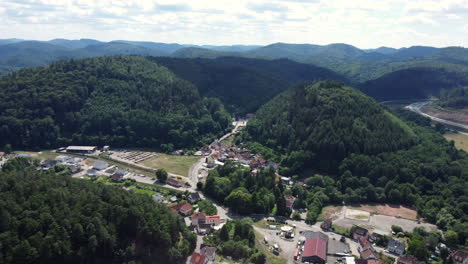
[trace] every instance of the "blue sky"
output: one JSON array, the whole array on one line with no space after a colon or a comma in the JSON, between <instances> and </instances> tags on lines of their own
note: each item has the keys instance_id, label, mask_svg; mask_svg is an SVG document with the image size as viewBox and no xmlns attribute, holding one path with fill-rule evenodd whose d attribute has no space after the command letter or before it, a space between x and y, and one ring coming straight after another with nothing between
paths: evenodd
<instances>
[{"instance_id":1,"label":"blue sky","mask_svg":"<svg viewBox=\"0 0 468 264\"><path fill-rule=\"evenodd\" d=\"M242 0L195 0L189 1L149 0L0 0L0 38L17 38L43 40L58 38L76 39L83 38L91 38L106 41L119 39L191 44L250 44L263 45L277 42L322 44L337 43L347 43L362 48L373 48L383 46L400 48L415 45L438 46L461 46L468 47L468 0L421 0L267 0L250 1Z\"/></svg>"}]
</instances>

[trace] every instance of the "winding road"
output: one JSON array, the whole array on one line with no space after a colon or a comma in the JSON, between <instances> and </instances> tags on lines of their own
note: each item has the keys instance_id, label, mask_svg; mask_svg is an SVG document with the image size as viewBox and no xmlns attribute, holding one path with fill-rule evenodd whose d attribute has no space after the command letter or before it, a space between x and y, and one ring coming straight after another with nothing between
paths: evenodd
<instances>
[{"instance_id":1,"label":"winding road","mask_svg":"<svg viewBox=\"0 0 468 264\"><path fill-rule=\"evenodd\" d=\"M410 104L405 107L406 108L410 110L423 116L427 117L436 122L451 126L457 128L458 132L465 134L467 134L468 130L468 125L466 125L459 123L439 118L422 112L421 108L427 105L433 101L424 101L422 102L418 102Z\"/></svg>"}]
</instances>

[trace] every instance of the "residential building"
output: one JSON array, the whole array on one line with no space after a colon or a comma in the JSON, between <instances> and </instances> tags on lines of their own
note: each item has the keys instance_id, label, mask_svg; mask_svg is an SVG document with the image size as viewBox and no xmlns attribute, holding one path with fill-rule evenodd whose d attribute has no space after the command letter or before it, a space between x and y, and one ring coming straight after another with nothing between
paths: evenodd
<instances>
[{"instance_id":1,"label":"residential building","mask_svg":"<svg viewBox=\"0 0 468 264\"><path fill-rule=\"evenodd\" d=\"M152 197L154 201L158 202L162 202L164 201L164 197L159 193L155 193Z\"/></svg>"},{"instance_id":2,"label":"residential building","mask_svg":"<svg viewBox=\"0 0 468 264\"><path fill-rule=\"evenodd\" d=\"M398 264L424 264L424 262L423 261L419 261L416 257L407 255L409 256L402 256L398 258L397 263Z\"/></svg>"},{"instance_id":3,"label":"residential building","mask_svg":"<svg viewBox=\"0 0 468 264\"><path fill-rule=\"evenodd\" d=\"M291 195L285 195L284 197L286 201L286 207L292 210L294 202L296 199L297 198Z\"/></svg>"},{"instance_id":4,"label":"residential building","mask_svg":"<svg viewBox=\"0 0 468 264\"><path fill-rule=\"evenodd\" d=\"M304 250L302 254L302 262L306 262L320 264L326 264L327 245L328 241L328 236L320 232L304 232L303 234L306 238L304 246Z\"/></svg>"},{"instance_id":5,"label":"residential building","mask_svg":"<svg viewBox=\"0 0 468 264\"><path fill-rule=\"evenodd\" d=\"M369 260L372 259L378 259L378 257L375 251L370 248L367 249L362 251L361 250L360 255L361 259Z\"/></svg>"},{"instance_id":6,"label":"residential building","mask_svg":"<svg viewBox=\"0 0 468 264\"><path fill-rule=\"evenodd\" d=\"M46 160L42 162L41 166L42 170L48 170L53 168L59 163L55 160Z\"/></svg>"},{"instance_id":7,"label":"residential building","mask_svg":"<svg viewBox=\"0 0 468 264\"><path fill-rule=\"evenodd\" d=\"M173 178L169 178L171 179L167 179L166 183L172 186L179 188L183 186L183 184L177 180Z\"/></svg>"},{"instance_id":8,"label":"residential building","mask_svg":"<svg viewBox=\"0 0 468 264\"><path fill-rule=\"evenodd\" d=\"M214 261L216 257L216 249L215 247L211 247L205 246L201 248L200 253L203 257L204 255L208 261Z\"/></svg>"},{"instance_id":9,"label":"residential building","mask_svg":"<svg viewBox=\"0 0 468 264\"><path fill-rule=\"evenodd\" d=\"M194 193L190 193L187 198L189 202L193 204L201 200L201 198L198 192L192 192Z\"/></svg>"},{"instance_id":10,"label":"residential building","mask_svg":"<svg viewBox=\"0 0 468 264\"><path fill-rule=\"evenodd\" d=\"M112 181L118 182L122 182L124 180L122 175L116 174L112 174L111 177Z\"/></svg>"},{"instance_id":11,"label":"residential building","mask_svg":"<svg viewBox=\"0 0 468 264\"><path fill-rule=\"evenodd\" d=\"M359 242L360 238L364 238L367 239L369 233L367 229L357 226L354 227L353 235L353 239L358 240Z\"/></svg>"},{"instance_id":12,"label":"residential building","mask_svg":"<svg viewBox=\"0 0 468 264\"><path fill-rule=\"evenodd\" d=\"M91 177L97 177L98 175L98 171L94 169L90 169L86 171L86 176Z\"/></svg>"},{"instance_id":13,"label":"residential building","mask_svg":"<svg viewBox=\"0 0 468 264\"><path fill-rule=\"evenodd\" d=\"M457 263L462 263L464 264L468 262L468 253L467 251L459 250L455 250L451 255L453 261Z\"/></svg>"},{"instance_id":14,"label":"residential building","mask_svg":"<svg viewBox=\"0 0 468 264\"><path fill-rule=\"evenodd\" d=\"M71 164L73 165L69 165L68 168L72 174L78 173L81 169L81 165L77 164Z\"/></svg>"},{"instance_id":15,"label":"residential building","mask_svg":"<svg viewBox=\"0 0 468 264\"><path fill-rule=\"evenodd\" d=\"M206 264L208 262L207 258L199 253L193 252L190 259L190 264Z\"/></svg>"},{"instance_id":16,"label":"residential building","mask_svg":"<svg viewBox=\"0 0 468 264\"><path fill-rule=\"evenodd\" d=\"M100 160L96 160L93 164L93 169L98 170L104 170L109 167L109 164L107 162Z\"/></svg>"},{"instance_id":17,"label":"residential building","mask_svg":"<svg viewBox=\"0 0 468 264\"><path fill-rule=\"evenodd\" d=\"M406 245L402 242L399 240L395 238L391 238L393 239L390 239L388 244L387 249L389 252L399 256L404 254L405 252Z\"/></svg>"},{"instance_id":18,"label":"residential building","mask_svg":"<svg viewBox=\"0 0 468 264\"><path fill-rule=\"evenodd\" d=\"M375 229L369 237L368 239L372 242L374 242L385 236L389 236L390 234L391 233L387 232L381 230Z\"/></svg>"},{"instance_id":19,"label":"residential building","mask_svg":"<svg viewBox=\"0 0 468 264\"><path fill-rule=\"evenodd\" d=\"M82 154L90 154L94 153L97 149L97 147L95 146L69 146L66 148L66 152Z\"/></svg>"},{"instance_id":20,"label":"residential building","mask_svg":"<svg viewBox=\"0 0 468 264\"><path fill-rule=\"evenodd\" d=\"M325 231L332 231L332 220L333 219L329 218L327 219L320 224L322 225L320 225L322 230Z\"/></svg>"},{"instance_id":21,"label":"residential building","mask_svg":"<svg viewBox=\"0 0 468 264\"><path fill-rule=\"evenodd\" d=\"M178 213L184 216L186 216L190 214L192 210L192 206L189 204L185 202L181 202L183 203L180 203L171 207L172 210L176 213Z\"/></svg>"}]
</instances>

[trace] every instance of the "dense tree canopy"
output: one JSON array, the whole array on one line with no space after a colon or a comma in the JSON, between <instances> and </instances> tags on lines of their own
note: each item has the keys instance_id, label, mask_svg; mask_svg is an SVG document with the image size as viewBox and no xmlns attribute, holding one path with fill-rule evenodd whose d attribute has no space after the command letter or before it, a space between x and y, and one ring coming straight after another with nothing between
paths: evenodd
<instances>
[{"instance_id":1,"label":"dense tree canopy","mask_svg":"<svg viewBox=\"0 0 468 264\"><path fill-rule=\"evenodd\" d=\"M250 121L247 127L246 139L251 139L286 156L281 163L290 169L289 174L297 172L301 169L313 167L328 171L336 171L340 162L351 154L377 154L387 151L394 151L406 148L414 144L415 137L413 131L406 124L384 109L374 101L360 92L336 82L319 82L312 85L302 85L294 87L272 100L258 111L256 118Z\"/></svg>"},{"instance_id":2,"label":"dense tree canopy","mask_svg":"<svg viewBox=\"0 0 468 264\"><path fill-rule=\"evenodd\" d=\"M30 160L23 158L18 158L7 163L0 175L0 263L122 263L132 261L143 263L175 263L184 260L192 251L195 245L195 235L188 230L177 215L172 213L166 206L155 202L147 195L135 194L113 187L72 178L52 171L37 173Z\"/></svg>"},{"instance_id":3,"label":"dense tree canopy","mask_svg":"<svg viewBox=\"0 0 468 264\"><path fill-rule=\"evenodd\" d=\"M154 147L167 151L177 148L192 148L211 141L216 136L220 134L229 126L230 118L218 99L202 99L193 85L178 78L168 70L142 57L118 56L58 62L45 67L22 70L0 79L0 146L8 143L18 148L48 147L72 144Z\"/></svg>"},{"instance_id":4,"label":"dense tree canopy","mask_svg":"<svg viewBox=\"0 0 468 264\"><path fill-rule=\"evenodd\" d=\"M211 171L206 181L204 188L204 192L208 195L227 205L233 212L243 214L255 213L266 214L270 213L280 199L284 199L281 188L276 182L276 177L273 169L268 169L262 170L255 174L248 169L236 163L228 163Z\"/></svg>"}]
</instances>

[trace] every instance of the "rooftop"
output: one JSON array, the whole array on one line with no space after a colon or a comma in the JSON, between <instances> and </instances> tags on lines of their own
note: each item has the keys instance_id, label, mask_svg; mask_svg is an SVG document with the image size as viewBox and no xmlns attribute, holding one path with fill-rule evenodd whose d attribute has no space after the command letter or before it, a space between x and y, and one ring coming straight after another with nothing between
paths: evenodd
<instances>
[{"instance_id":1,"label":"rooftop","mask_svg":"<svg viewBox=\"0 0 468 264\"><path fill-rule=\"evenodd\" d=\"M304 257L317 256L324 260L326 259L326 255L327 243L325 240L318 238L314 238L316 239L307 239L305 243L304 250L303 254L301 255Z\"/></svg>"},{"instance_id":2,"label":"rooftop","mask_svg":"<svg viewBox=\"0 0 468 264\"><path fill-rule=\"evenodd\" d=\"M94 146L69 146L65 149L68 150L75 150L88 151L92 151L96 149L98 147Z\"/></svg>"}]
</instances>

